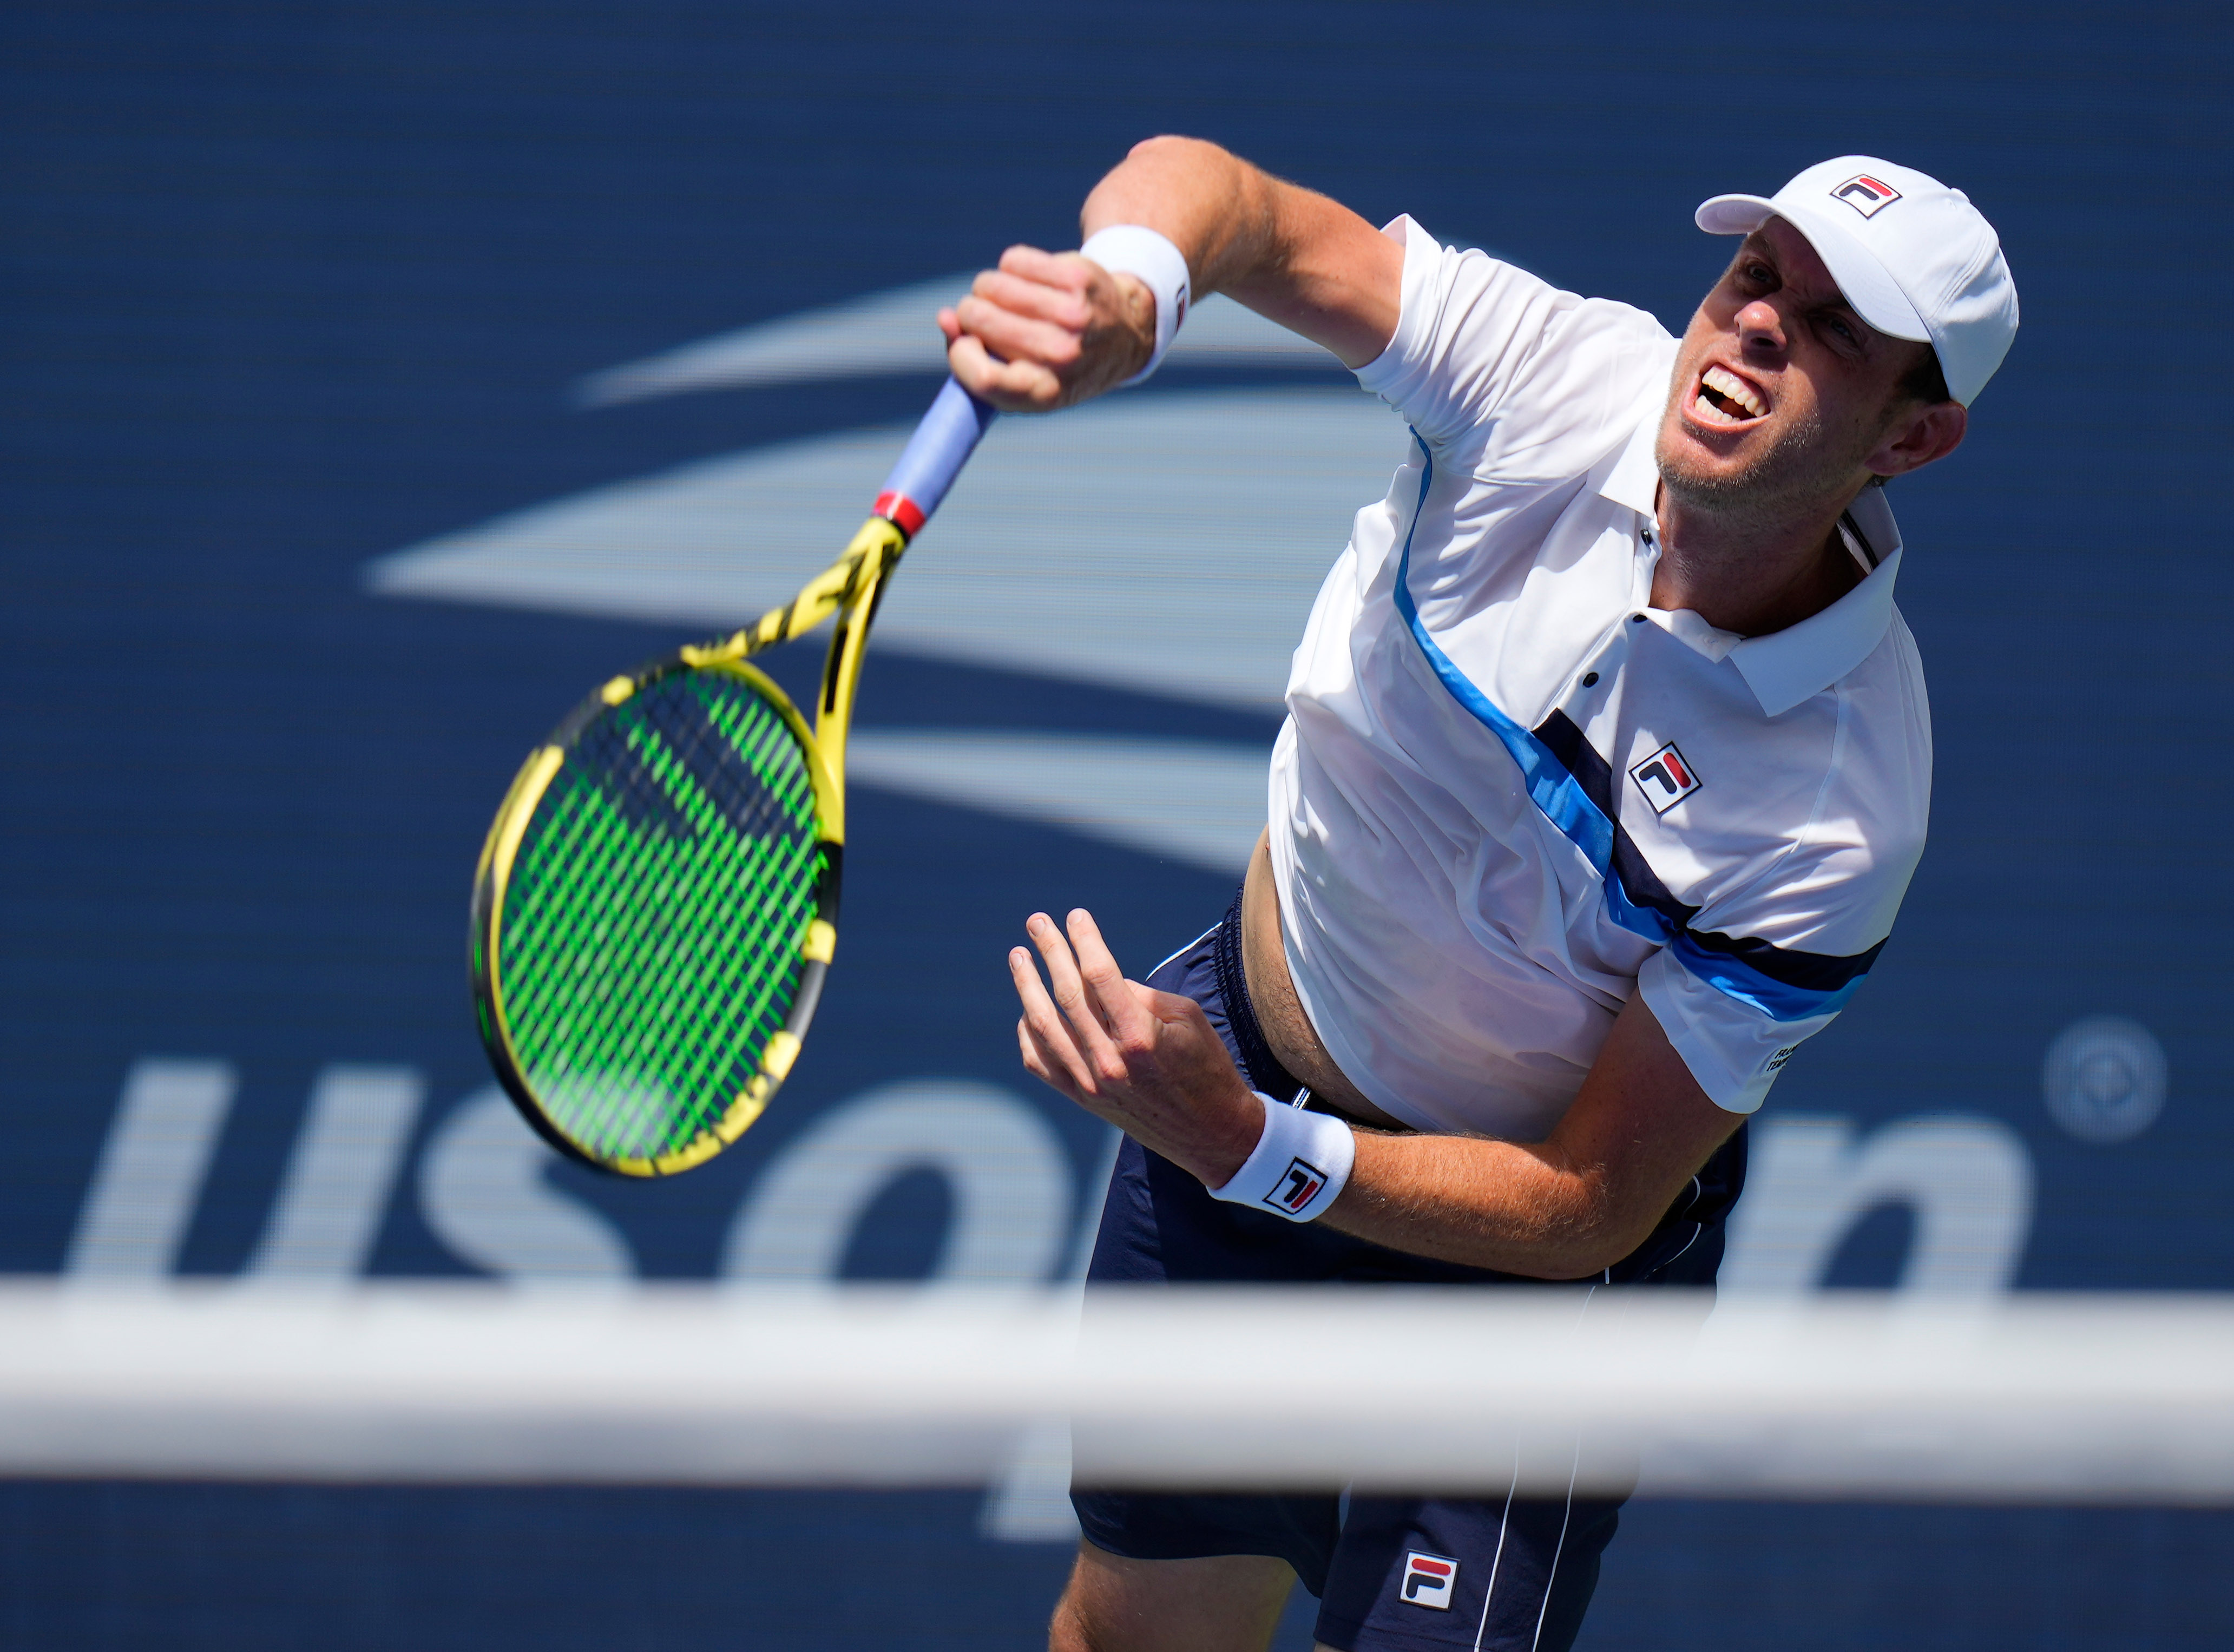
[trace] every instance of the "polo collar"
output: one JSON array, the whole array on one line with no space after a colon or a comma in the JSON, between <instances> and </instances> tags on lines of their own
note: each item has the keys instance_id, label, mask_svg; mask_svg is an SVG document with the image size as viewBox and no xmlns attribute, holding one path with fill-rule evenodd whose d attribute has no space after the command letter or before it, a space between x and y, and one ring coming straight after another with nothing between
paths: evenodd
<instances>
[{"instance_id":1,"label":"polo collar","mask_svg":"<svg viewBox=\"0 0 2234 1652\"><path fill-rule=\"evenodd\" d=\"M1655 457L1656 437L1667 398L1662 392L1641 403L1638 424L1599 491L1604 498L1640 513L1649 524L1654 520L1660 479Z\"/></svg>"},{"instance_id":2,"label":"polo collar","mask_svg":"<svg viewBox=\"0 0 2234 1652\"><path fill-rule=\"evenodd\" d=\"M1850 508L1849 518L1878 565L1860 583L1829 607L1780 631L1738 641L1726 656L1741 674L1766 715L1774 718L1833 685L1874 653L1887 631L1894 610L1894 592L1903 546L1898 525L1882 489L1866 486ZM1603 497L1642 516L1648 524L1655 520L1659 478L1654 451L1664 397L1656 397L1642 410L1639 423L1599 490Z\"/></svg>"},{"instance_id":3,"label":"polo collar","mask_svg":"<svg viewBox=\"0 0 2234 1652\"><path fill-rule=\"evenodd\" d=\"M1863 581L1831 606L1783 630L1738 643L1728 656L1745 678L1767 716L1775 717L1835 684L1869 657L1884 638L1894 611L1893 593L1901 553L1897 545ZM1873 546L1880 542L1866 534Z\"/></svg>"}]
</instances>

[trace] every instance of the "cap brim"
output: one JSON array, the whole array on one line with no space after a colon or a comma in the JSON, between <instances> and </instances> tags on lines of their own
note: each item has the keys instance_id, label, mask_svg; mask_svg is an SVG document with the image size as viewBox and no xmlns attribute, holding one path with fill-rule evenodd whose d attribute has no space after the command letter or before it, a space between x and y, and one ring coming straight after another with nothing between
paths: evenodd
<instances>
[{"instance_id":1,"label":"cap brim","mask_svg":"<svg viewBox=\"0 0 2234 1652\"><path fill-rule=\"evenodd\" d=\"M1698 227L1709 234L1748 234L1776 212L1772 202L1763 198L1747 194L1728 194L1714 197L1700 205L1694 216Z\"/></svg>"},{"instance_id":2,"label":"cap brim","mask_svg":"<svg viewBox=\"0 0 2234 1652\"><path fill-rule=\"evenodd\" d=\"M1784 218L1807 239L1857 314L1876 331L1911 342L1934 343L1929 326L1876 255L1849 229L1829 214L1794 201L1780 206L1757 195L1729 194L1711 198L1695 209L1695 220L1702 230L1713 234L1748 234L1773 216Z\"/></svg>"}]
</instances>

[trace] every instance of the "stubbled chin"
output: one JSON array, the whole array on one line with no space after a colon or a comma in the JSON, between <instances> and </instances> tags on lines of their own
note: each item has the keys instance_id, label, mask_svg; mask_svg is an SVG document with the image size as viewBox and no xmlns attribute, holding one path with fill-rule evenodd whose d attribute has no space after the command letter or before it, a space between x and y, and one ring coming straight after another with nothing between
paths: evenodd
<instances>
[{"instance_id":1,"label":"stubbled chin","mask_svg":"<svg viewBox=\"0 0 2234 1652\"><path fill-rule=\"evenodd\" d=\"M1750 454L1745 459L1706 446L1684 423L1680 410L1671 406L1664 417L1655 446L1656 465L1670 490L1698 499L1727 498L1745 489L1770 456L1767 453Z\"/></svg>"},{"instance_id":2,"label":"stubbled chin","mask_svg":"<svg viewBox=\"0 0 2234 1652\"><path fill-rule=\"evenodd\" d=\"M1656 441L1655 459L1664 473L1672 469L1686 473L1712 473L1730 468L1729 456L1708 445L1689 428L1680 409L1671 405L1664 415Z\"/></svg>"},{"instance_id":3,"label":"stubbled chin","mask_svg":"<svg viewBox=\"0 0 2234 1652\"><path fill-rule=\"evenodd\" d=\"M1665 410L1655 447L1656 462L1668 492L1695 506L1744 516L1789 515L1794 507L1808 509L1846 488L1861 455L1829 439L1820 422L1807 411L1784 411L1734 429L1737 441L1715 441L1690 430L1673 401Z\"/></svg>"}]
</instances>

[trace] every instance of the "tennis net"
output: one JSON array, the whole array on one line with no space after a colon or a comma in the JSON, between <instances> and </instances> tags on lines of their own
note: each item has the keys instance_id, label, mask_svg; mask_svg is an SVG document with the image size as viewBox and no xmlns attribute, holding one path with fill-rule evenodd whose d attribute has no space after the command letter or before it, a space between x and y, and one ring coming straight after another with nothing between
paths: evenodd
<instances>
[{"instance_id":1,"label":"tennis net","mask_svg":"<svg viewBox=\"0 0 2234 1652\"><path fill-rule=\"evenodd\" d=\"M0 1475L346 1481L911 1485L984 1484L1068 1427L1080 1472L1098 1482L1180 1486L1377 1486L1421 1491L1588 1488L1669 1495L2234 1505L2234 1297L2013 1296L1985 1307L1842 1293L1789 1303L1564 1287L1508 1291L1185 1290L1094 1292L1081 1322L1076 1294L663 1287L623 1291L379 1284L334 1294L236 1283L128 1290L27 1280L0 1284Z\"/></svg>"}]
</instances>

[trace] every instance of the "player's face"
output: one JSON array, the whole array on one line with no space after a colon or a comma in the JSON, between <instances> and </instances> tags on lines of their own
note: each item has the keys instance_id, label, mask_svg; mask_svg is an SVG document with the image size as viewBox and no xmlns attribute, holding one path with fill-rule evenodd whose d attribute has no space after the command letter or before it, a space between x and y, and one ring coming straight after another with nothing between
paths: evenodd
<instances>
[{"instance_id":1,"label":"player's face","mask_svg":"<svg viewBox=\"0 0 2234 1652\"><path fill-rule=\"evenodd\" d=\"M1702 302L1684 336L1656 453L1669 490L1699 506L1780 516L1822 500L1847 499L1880 466L1873 464L1901 417L1917 406L1899 394L1901 382L1929 346L1878 334L1852 310L1813 247L1790 224L1773 218L1747 238L1727 273Z\"/></svg>"}]
</instances>

